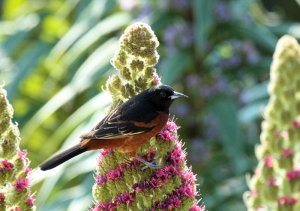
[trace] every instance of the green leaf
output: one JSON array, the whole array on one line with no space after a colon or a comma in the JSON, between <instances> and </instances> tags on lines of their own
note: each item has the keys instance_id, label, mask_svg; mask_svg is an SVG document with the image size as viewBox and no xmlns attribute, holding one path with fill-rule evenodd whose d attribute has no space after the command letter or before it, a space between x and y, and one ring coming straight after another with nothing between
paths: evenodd
<instances>
[{"instance_id":1,"label":"green leaf","mask_svg":"<svg viewBox=\"0 0 300 211\"><path fill-rule=\"evenodd\" d=\"M93 26L95 25L103 13L105 8L104 6L106 1L97 2L96 6L96 1L92 1L89 6L88 6L79 14L85 14L86 18L80 19L72 25L72 26L69 30L57 43L50 53L48 59L57 59L61 57L77 40Z\"/></svg>"},{"instance_id":2,"label":"green leaf","mask_svg":"<svg viewBox=\"0 0 300 211\"><path fill-rule=\"evenodd\" d=\"M44 145L42 151L43 149L45 150L52 151L55 149L57 149L57 145L61 143L65 139L67 135L71 133L71 131L81 124L88 118L97 111L104 111L105 107L109 105L111 102L111 96L106 92L102 92L96 96L91 99L82 106L80 107L71 115L60 125L52 136L50 136L46 143Z\"/></svg>"},{"instance_id":3,"label":"green leaf","mask_svg":"<svg viewBox=\"0 0 300 211\"><path fill-rule=\"evenodd\" d=\"M264 99L250 104L248 104L244 107L239 110L239 119L241 123L246 124L252 122L258 118L261 117L262 112L264 107L267 105L268 99Z\"/></svg>"},{"instance_id":4,"label":"green leaf","mask_svg":"<svg viewBox=\"0 0 300 211\"><path fill-rule=\"evenodd\" d=\"M192 3L193 14L195 18L195 35L196 49L199 53L203 52L203 50L208 39L209 32L210 32L213 20L213 10L215 2L215 0L193 0Z\"/></svg>"},{"instance_id":5,"label":"green leaf","mask_svg":"<svg viewBox=\"0 0 300 211\"><path fill-rule=\"evenodd\" d=\"M34 43L23 53L21 58L15 63L16 68L17 66L17 71L13 77L12 82L7 86L8 96L10 100L13 100L18 94L17 90L19 87L22 81L34 70L34 68L42 57L47 54L51 47L52 46L48 44L43 42L38 42Z\"/></svg>"},{"instance_id":6,"label":"green leaf","mask_svg":"<svg viewBox=\"0 0 300 211\"><path fill-rule=\"evenodd\" d=\"M248 38L252 40L256 43L268 50L269 52L273 52L275 48L277 41L277 37L267 28L261 25L255 24L250 25L252 26L241 24L229 24L228 26L228 30L231 30L234 34L239 35L243 37Z\"/></svg>"},{"instance_id":7,"label":"green leaf","mask_svg":"<svg viewBox=\"0 0 300 211\"><path fill-rule=\"evenodd\" d=\"M244 90L241 95L243 99L242 99L245 104L251 103L258 100L267 98L269 96L267 90L267 88L269 81L267 81L253 86L249 88Z\"/></svg>"},{"instance_id":8,"label":"green leaf","mask_svg":"<svg viewBox=\"0 0 300 211\"><path fill-rule=\"evenodd\" d=\"M111 39L102 45L95 51L91 54L89 58L81 65L76 73L73 78L71 82L64 87L44 105L35 114L24 126L22 129L23 139L27 140L28 136L36 130L41 124L47 118L62 106L67 103L77 95L96 83L96 79L108 71L110 66L108 65L110 58L112 58L114 52L117 46L117 39ZM97 73L98 77L95 77Z\"/></svg>"},{"instance_id":9,"label":"green leaf","mask_svg":"<svg viewBox=\"0 0 300 211\"><path fill-rule=\"evenodd\" d=\"M103 20L102 20L77 41L69 50L65 55L63 59L64 63L68 66L72 64L74 62L79 58L80 58L82 54L86 53L89 47L93 45L105 35L117 30L129 23L130 19L130 16L126 13L118 13L110 16Z\"/></svg>"},{"instance_id":10,"label":"green leaf","mask_svg":"<svg viewBox=\"0 0 300 211\"><path fill-rule=\"evenodd\" d=\"M243 147L244 149L243 143L243 139L241 131L240 123L238 119L238 109L235 103L231 99L222 97L216 99L211 103L207 109L210 114L217 120L218 129L220 130L222 144L227 156L228 156L232 163L235 174L237 174L244 171L243 160L244 156Z\"/></svg>"},{"instance_id":11,"label":"green leaf","mask_svg":"<svg viewBox=\"0 0 300 211\"><path fill-rule=\"evenodd\" d=\"M294 37L300 39L300 23L283 23L278 25L272 26L267 27L274 33L280 36L282 36L286 34L289 34Z\"/></svg>"},{"instance_id":12,"label":"green leaf","mask_svg":"<svg viewBox=\"0 0 300 211\"><path fill-rule=\"evenodd\" d=\"M164 59L160 65L159 70L159 72L161 76L162 82L166 84L171 84L177 80L181 77L185 69L191 65L193 61L191 55L185 52L178 52L173 55L170 55Z\"/></svg>"}]
</instances>

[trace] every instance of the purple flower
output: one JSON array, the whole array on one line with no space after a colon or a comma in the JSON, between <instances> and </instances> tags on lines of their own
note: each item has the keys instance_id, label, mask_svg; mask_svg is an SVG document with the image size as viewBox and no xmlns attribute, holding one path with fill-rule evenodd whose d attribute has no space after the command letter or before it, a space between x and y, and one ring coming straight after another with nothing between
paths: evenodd
<instances>
[{"instance_id":1,"label":"purple flower","mask_svg":"<svg viewBox=\"0 0 300 211\"><path fill-rule=\"evenodd\" d=\"M18 153L18 158L21 160L25 160L26 159L27 151L26 150L20 151L22 150L18 150L17 155Z\"/></svg>"},{"instance_id":2,"label":"purple flower","mask_svg":"<svg viewBox=\"0 0 300 211\"><path fill-rule=\"evenodd\" d=\"M111 202L105 202L100 204L99 204L94 207L91 211L114 211L116 209L117 205L115 203Z\"/></svg>"},{"instance_id":3,"label":"purple flower","mask_svg":"<svg viewBox=\"0 0 300 211\"><path fill-rule=\"evenodd\" d=\"M96 183L97 185L101 185L105 183L107 180L107 178L105 176L101 175L97 175L96 178Z\"/></svg>"},{"instance_id":4,"label":"purple flower","mask_svg":"<svg viewBox=\"0 0 300 211\"><path fill-rule=\"evenodd\" d=\"M107 175L107 179L114 180L115 180L123 176L123 171L119 168L115 169L113 169L108 172Z\"/></svg>"},{"instance_id":5,"label":"purple flower","mask_svg":"<svg viewBox=\"0 0 300 211\"><path fill-rule=\"evenodd\" d=\"M191 140L190 155L189 153L192 162L196 164L199 164L199 162L203 162L209 158L210 154L210 150L205 143L200 139L196 138Z\"/></svg>"},{"instance_id":6,"label":"purple flower","mask_svg":"<svg viewBox=\"0 0 300 211\"><path fill-rule=\"evenodd\" d=\"M178 104L174 106L174 112L177 116L182 117L184 117L189 113L190 109L188 105L186 104L185 104L181 103L183 104Z\"/></svg>"},{"instance_id":7,"label":"purple flower","mask_svg":"<svg viewBox=\"0 0 300 211\"><path fill-rule=\"evenodd\" d=\"M175 7L182 10L182 9L186 9L190 7L190 1L188 0L174 0L170 2L170 4L174 4Z\"/></svg>"},{"instance_id":8,"label":"purple flower","mask_svg":"<svg viewBox=\"0 0 300 211\"><path fill-rule=\"evenodd\" d=\"M231 17L230 18L229 4L225 2L221 1L220 1L215 4L215 6L214 10L215 16L217 21L221 22L225 22L229 21Z\"/></svg>"},{"instance_id":9,"label":"purple flower","mask_svg":"<svg viewBox=\"0 0 300 211\"><path fill-rule=\"evenodd\" d=\"M29 179L27 178L21 178L21 177L17 179L14 185L15 189L19 190L17 191L21 191L23 190L29 186Z\"/></svg>"},{"instance_id":10,"label":"purple flower","mask_svg":"<svg viewBox=\"0 0 300 211\"><path fill-rule=\"evenodd\" d=\"M172 132L176 132L178 128L179 127L175 124L176 123L172 121L168 121L166 125L166 129Z\"/></svg>"},{"instance_id":11,"label":"purple flower","mask_svg":"<svg viewBox=\"0 0 300 211\"><path fill-rule=\"evenodd\" d=\"M29 207L32 207L34 204L35 200L33 196L34 195L31 195L27 198L26 203Z\"/></svg>"},{"instance_id":12,"label":"purple flower","mask_svg":"<svg viewBox=\"0 0 300 211\"><path fill-rule=\"evenodd\" d=\"M199 86L201 82L198 76L199 75L193 74L189 75L185 78L185 81L187 85L192 87L197 86Z\"/></svg>"},{"instance_id":13,"label":"purple flower","mask_svg":"<svg viewBox=\"0 0 300 211\"><path fill-rule=\"evenodd\" d=\"M170 54L177 52L177 48L186 48L191 46L193 42L193 34L192 27L190 27L187 23L183 22L177 22L173 24L166 28L164 35L164 41L166 44L168 50Z\"/></svg>"},{"instance_id":14,"label":"purple flower","mask_svg":"<svg viewBox=\"0 0 300 211\"><path fill-rule=\"evenodd\" d=\"M205 211L206 210L204 205L199 206L195 203L189 210L190 211Z\"/></svg>"},{"instance_id":15,"label":"purple flower","mask_svg":"<svg viewBox=\"0 0 300 211\"><path fill-rule=\"evenodd\" d=\"M186 158L186 154L185 153L182 149L182 146L178 143L180 142L176 143L172 152L168 152L166 156L166 162L173 165L179 165L183 163L185 158Z\"/></svg>"},{"instance_id":16,"label":"purple flower","mask_svg":"<svg viewBox=\"0 0 300 211\"><path fill-rule=\"evenodd\" d=\"M11 171L12 171L14 167L13 163L10 162L6 160L2 160L4 161L0 161L0 170Z\"/></svg>"},{"instance_id":17,"label":"purple flower","mask_svg":"<svg viewBox=\"0 0 300 211\"><path fill-rule=\"evenodd\" d=\"M116 198L115 202L117 205L122 204L128 204L134 200L135 195L134 193L124 192L126 193L119 194Z\"/></svg>"}]
</instances>

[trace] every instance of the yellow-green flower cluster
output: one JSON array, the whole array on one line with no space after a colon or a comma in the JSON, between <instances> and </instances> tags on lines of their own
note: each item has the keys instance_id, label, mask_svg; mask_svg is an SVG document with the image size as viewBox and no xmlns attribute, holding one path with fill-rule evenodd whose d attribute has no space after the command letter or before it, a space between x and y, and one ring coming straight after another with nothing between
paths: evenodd
<instances>
[{"instance_id":1,"label":"yellow-green flower cluster","mask_svg":"<svg viewBox=\"0 0 300 211\"><path fill-rule=\"evenodd\" d=\"M249 182L250 191L245 194L246 204L249 210L278 210L295 211L300 210L300 159L300 100L300 47L296 40L289 36L283 36L278 42L274 55L270 75L270 83L268 89L270 96L270 100L263 114L264 120L262 123L262 130L260 138L261 143L256 149L256 155L259 161L258 165L253 176Z\"/></svg>"},{"instance_id":2,"label":"yellow-green flower cluster","mask_svg":"<svg viewBox=\"0 0 300 211\"><path fill-rule=\"evenodd\" d=\"M141 147L137 154L148 162L154 162L160 166L160 169L142 169L143 165L135 159L131 160L129 155L110 150L105 150L100 153L96 175L96 182L93 188L93 195L96 203L92 211L109 210L181 210L204 211L204 206L198 206L195 198L196 194L195 177L186 164L186 155L179 140L177 133L178 126L170 119L164 129L155 137ZM114 101L113 107L144 90L160 83L160 79L157 75L154 67L157 62L159 57L156 50L158 43L156 36L148 25L141 23L137 23L128 27L121 38L119 48L111 62L120 74L114 75L107 81L107 88L110 92Z\"/></svg>"},{"instance_id":3,"label":"yellow-green flower cluster","mask_svg":"<svg viewBox=\"0 0 300 211\"><path fill-rule=\"evenodd\" d=\"M156 73L155 65L158 61L159 56L156 50L159 44L158 40L149 26L141 23L136 23L126 29L120 40L119 48L111 61L112 65L119 71L119 75L114 75L110 77L107 83L107 87L115 101L123 101L150 87L159 83L159 79Z\"/></svg>"},{"instance_id":4,"label":"yellow-green flower cluster","mask_svg":"<svg viewBox=\"0 0 300 211\"><path fill-rule=\"evenodd\" d=\"M13 110L11 106L8 102L6 96L6 92L1 85L0 88L0 157L0 210L20 210L24 211L35 210L34 201L33 195L31 193L29 188L30 182L28 176L30 170L29 167L29 162L26 156L26 152L20 150L19 145L20 139L19 135L19 131L17 125L12 122Z\"/></svg>"}]
</instances>

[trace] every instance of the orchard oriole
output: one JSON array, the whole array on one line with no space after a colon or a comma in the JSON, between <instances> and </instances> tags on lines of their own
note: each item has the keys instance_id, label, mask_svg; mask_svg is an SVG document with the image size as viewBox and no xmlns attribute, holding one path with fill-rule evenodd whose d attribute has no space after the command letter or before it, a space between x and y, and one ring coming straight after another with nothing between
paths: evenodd
<instances>
[{"instance_id":1,"label":"orchard oriole","mask_svg":"<svg viewBox=\"0 0 300 211\"><path fill-rule=\"evenodd\" d=\"M40 166L41 170L49 170L78 155L89 150L106 149L116 149L121 152L130 153L131 157L135 157L139 147L162 130L166 125L169 115L169 108L175 98L182 97L187 97L186 95L176 92L170 87L166 85L160 85L146 90L135 96L119 106L111 112L87 134L81 136L81 142L73 147L51 158ZM157 167L155 164L149 163L141 158L137 157L138 160L153 168Z\"/></svg>"}]
</instances>

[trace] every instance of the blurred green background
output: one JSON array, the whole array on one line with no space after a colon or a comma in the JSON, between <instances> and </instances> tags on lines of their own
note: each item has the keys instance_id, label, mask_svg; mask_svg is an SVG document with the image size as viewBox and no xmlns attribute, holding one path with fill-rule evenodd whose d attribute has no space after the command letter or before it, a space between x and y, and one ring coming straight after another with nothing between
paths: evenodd
<instances>
[{"instance_id":1,"label":"blurred green background","mask_svg":"<svg viewBox=\"0 0 300 211\"><path fill-rule=\"evenodd\" d=\"M197 175L202 200L209 210L246 210L242 198L243 192L247 190L246 174L251 174L255 166L254 147L259 140L261 112L268 99L267 88L270 64L275 45L280 36L286 33L300 39L300 10L299 1L237 0L168 0L162 1L112 0L1 0L0 8L0 83L5 83L9 98L15 110L14 120L18 122L22 138L22 148L26 148L33 168L57 151L78 142L80 134L84 133L103 117L106 107L110 102L110 97L102 89L109 75L116 72L109 63L118 44L118 40L126 26L137 21L142 21L151 25L160 42L159 51L160 61L156 68L163 81L190 96L189 100L177 102L172 109L177 118L177 123L181 125L180 134L188 152L188 161ZM48 211L87 210L93 204L91 189L94 181L93 172L95 168L97 152L83 155L50 172L43 174L34 170L33 188L36 192L38 210Z\"/></svg>"}]
</instances>

